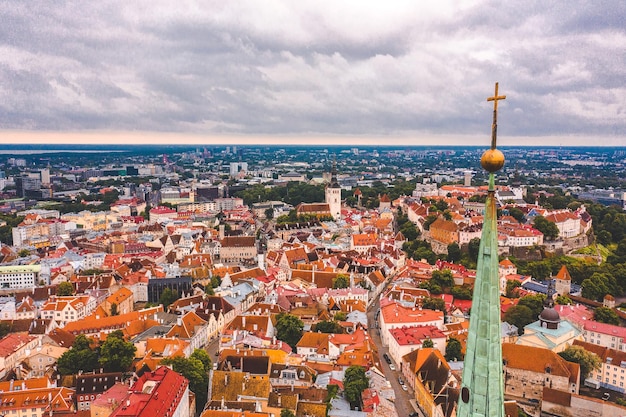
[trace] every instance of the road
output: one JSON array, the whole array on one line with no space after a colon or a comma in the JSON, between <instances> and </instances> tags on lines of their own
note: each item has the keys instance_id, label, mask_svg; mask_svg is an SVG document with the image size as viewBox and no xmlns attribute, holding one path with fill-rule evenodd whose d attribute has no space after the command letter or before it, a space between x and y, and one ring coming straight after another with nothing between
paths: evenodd
<instances>
[{"instance_id":1,"label":"road","mask_svg":"<svg viewBox=\"0 0 626 417\"><path fill-rule=\"evenodd\" d=\"M368 322L368 329L371 339L377 347L381 370L388 378L396 395L395 406L398 416L405 417L411 413L417 411L421 417L424 417L420 410L416 410L410 401L415 398L413 391L409 386L408 391L404 391L397 379L402 376L399 370L399 364L395 364L397 371L392 371L382 355L389 352L382 344L376 320L376 314L379 310L379 300L377 299L370 307L367 312Z\"/></svg>"}]
</instances>

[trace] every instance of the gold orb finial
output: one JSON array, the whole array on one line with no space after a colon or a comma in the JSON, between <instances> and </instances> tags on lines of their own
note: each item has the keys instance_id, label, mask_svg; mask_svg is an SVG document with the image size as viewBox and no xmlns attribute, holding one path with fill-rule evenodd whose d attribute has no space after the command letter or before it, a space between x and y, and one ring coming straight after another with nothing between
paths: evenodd
<instances>
[{"instance_id":1,"label":"gold orb finial","mask_svg":"<svg viewBox=\"0 0 626 417\"><path fill-rule=\"evenodd\" d=\"M484 169L489 172L493 173L499 170L503 167L505 161L505 157L501 151L497 149L489 149L484 152L481 158L481 164Z\"/></svg>"}]
</instances>

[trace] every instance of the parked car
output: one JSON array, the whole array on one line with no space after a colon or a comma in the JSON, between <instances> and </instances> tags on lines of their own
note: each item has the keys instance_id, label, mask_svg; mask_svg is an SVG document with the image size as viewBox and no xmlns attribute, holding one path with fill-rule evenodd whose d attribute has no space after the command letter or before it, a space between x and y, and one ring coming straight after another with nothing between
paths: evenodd
<instances>
[{"instance_id":1,"label":"parked car","mask_svg":"<svg viewBox=\"0 0 626 417\"><path fill-rule=\"evenodd\" d=\"M395 365L392 363L390 363L389 366L390 370L395 371L396 369Z\"/></svg>"},{"instance_id":2,"label":"parked car","mask_svg":"<svg viewBox=\"0 0 626 417\"><path fill-rule=\"evenodd\" d=\"M419 417L419 413L417 412L413 412L409 414L409 417Z\"/></svg>"},{"instance_id":3,"label":"parked car","mask_svg":"<svg viewBox=\"0 0 626 417\"><path fill-rule=\"evenodd\" d=\"M400 385L404 385L404 382L402 378L400 377L399 376L398 381Z\"/></svg>"},{"instance_id":4,"label":"parked car","mask_svg":"<svg viewBox=\"0 0 626 417\"><path fill-rule=\"evenodd\" d=\"M602 400L606 401L609 400L610 396L611 395L607 392L605 392L602 396Z\"/></svg>"},{"instance_id":5,"label":"parked car","mask_svg":"<svg viewBox=\"0 0 626 417\"><path fill-rule=\"evenodd\" d=\"M383 353L383 357L388 364L391 364L392 362L389 356L385 353L384 355Z\"/></svg>"}]
</instances>

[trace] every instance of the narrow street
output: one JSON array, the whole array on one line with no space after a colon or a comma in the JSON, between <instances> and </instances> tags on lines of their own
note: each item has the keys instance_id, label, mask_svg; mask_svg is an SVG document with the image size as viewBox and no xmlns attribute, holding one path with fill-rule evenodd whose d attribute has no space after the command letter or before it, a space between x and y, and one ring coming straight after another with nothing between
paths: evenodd
<instances>
[{"instance_id":1,"label":"narrow street","mask_svg":"<svg viewBox=\"0 0 626 417\"><path fill-rule=\"evenodd\" d=\"M377 325L376 318L376 314L379 310L379 300L377 299L370 307L367 312L368 322L368 329L371 339L377 347L381 371L386 375L388 380L391 384L396 396L395 403L395 407L399 417L406 417L416 411L423 417L423 414L411 404L411 400L415 400L413 390L409 387L406 392L397 379L402 376L399 370L401 364L394 364L397 371L393 371L389 368L389 364L384 359L382 355L389 352L382 344L380 336L380 331Z\"/></svg>"}]
</instances>

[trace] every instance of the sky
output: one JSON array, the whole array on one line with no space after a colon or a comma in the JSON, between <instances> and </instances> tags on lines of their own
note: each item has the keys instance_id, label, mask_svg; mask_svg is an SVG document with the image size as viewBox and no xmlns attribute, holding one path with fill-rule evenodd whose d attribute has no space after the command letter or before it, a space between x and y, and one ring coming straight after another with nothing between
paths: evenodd
<instances>
[{"instance_id":1,"label":"sky","mask_svg":"<svg viewBox=\"0 0 626 417\"><path fill-rule=\"evenodd\" d=\"M0 143L270 143L435 145L490 144L493 104L485 99L494 94L495 81L506 99L498 103L498 143L502 145L626 146L626 1L489 1L372 1L366 0L222 1L101 0L97 1L2 0L0 10Z\"/></svg>"}]
</instances>

